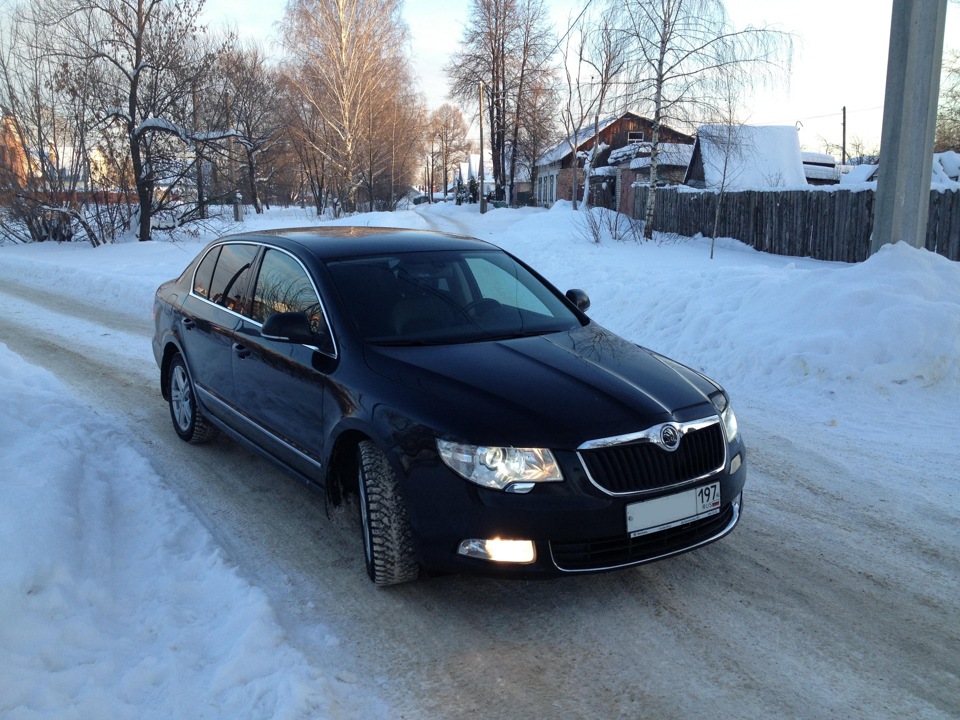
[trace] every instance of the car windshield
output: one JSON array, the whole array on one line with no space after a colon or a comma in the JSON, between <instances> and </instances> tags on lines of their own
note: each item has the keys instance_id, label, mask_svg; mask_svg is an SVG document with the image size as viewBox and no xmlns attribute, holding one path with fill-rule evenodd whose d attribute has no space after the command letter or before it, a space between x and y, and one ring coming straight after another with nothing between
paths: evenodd
<instances>
[{"instance_id":1,"label":"car windshield","mask_svg":"<svg viewBox=\"0 0 960 720\"><path fill-rule=\"evenodd\" d=\"M511 338L564 331L580 325L579 317L549 288L507 254L497 250L416 252L328 261L327 266L359 335L365 342L388 345L443 344Z\"/></svg>"}]
</instances>

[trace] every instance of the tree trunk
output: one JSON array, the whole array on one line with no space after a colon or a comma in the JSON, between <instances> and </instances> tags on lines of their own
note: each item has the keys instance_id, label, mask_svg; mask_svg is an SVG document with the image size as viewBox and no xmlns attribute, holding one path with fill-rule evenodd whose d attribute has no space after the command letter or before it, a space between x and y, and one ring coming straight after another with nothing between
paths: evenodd
<instances>
[{"instance_id":1,"label":"tree trunk","mask_svg":"<svg viewBox=\"0 0 960 720\"><path fill-rule=\"evenodd\" d=\"M657 190L658 168L658 150L660 125L658 117L660 112L658 107L653 123L651 155L650 158L649 191L647 197L644 231L644 237L652 240L654 225L655 199Z\"/></svg>"},{"instance_id":2,"label":"tree trunk","mask_svg":"<svg viewBox=\"0 0 960 720\"><path fill-rule=\"evenodd\" d=\"M262 214L263 210L257 187L256 179L257 171L257 164L255 154L249 147L247 150L247 174L250 197L250 201L255 210L256 214Z\"/></svg>"},{"instance_id":3,"label":"tree trunk","mask_svg":"<svg viewBox=\"0 0 960 720\"><path fill-rule=\"evenodd\" d=\"M657 68L657 74L655 80L654 115L652 127L649 186L645 217L644 238L650 240L653 236L656 192L657 188L659 136L663 110L663 88L665 80L665 60L668 47L667 41L670 33L666 28L661 35Z\"/></svg>"}]
</instances>

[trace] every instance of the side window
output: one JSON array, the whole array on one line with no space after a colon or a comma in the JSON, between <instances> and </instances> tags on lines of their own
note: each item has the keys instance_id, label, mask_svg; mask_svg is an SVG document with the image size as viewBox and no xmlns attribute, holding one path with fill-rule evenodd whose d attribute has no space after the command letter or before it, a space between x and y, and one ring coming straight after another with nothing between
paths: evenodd
<instances>
[{"instance_id":1,"label":"side window","mask_svg":"<svg viewBox=\"0 0 960 720\"><path fill-rule=\"evenodd\" d=\"M205 299L210 299L209 291L215 265L220 253L221 246L217 246L210 250L202 260L194 276L194 284L193 289L194 293Z\"/></svg>"},{"instance_id":2,"label":"side window","mask_svg":"<svg viewBox=\"0 0 960 720\"><path fill-rule=\"evenodd\" d=\"M298 261L284 252L267 248L261 265L254 294L251 316L255 321L262 323L272 314L282 312L304 312L310 320L312 329L316 333L327 333L327 326L318 296L308 276ZM332 351L332 342L321 349Z\"/></svg>"},{"instance_id":3,"label":"side window","mask_svg":"<svg viewBox=\"0 0 960 720\"><path fill-rule=\"evenodd\" d=\"M216 303L241 314L244 311L241 294L245 287L252 263L257 253L257 246L252 244L233 243L222 246L210 284L209 299Z\"/></svg>"}]
</instances>

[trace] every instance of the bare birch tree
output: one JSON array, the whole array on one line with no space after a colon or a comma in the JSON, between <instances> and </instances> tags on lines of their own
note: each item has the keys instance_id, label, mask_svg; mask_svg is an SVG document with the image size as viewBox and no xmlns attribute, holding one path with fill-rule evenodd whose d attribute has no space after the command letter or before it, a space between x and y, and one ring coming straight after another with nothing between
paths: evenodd
<instances>
[{"instance_id":1,"label":"bare birch tree","mask_svg":"<svg viewBox=\"0 0 960 720\"><path fill-rule=\"evenodd\" d=\"M127 138L139 209L138 239L150 240L154 216L178 204L178 184L192 173L192 162L187 151L194 143L215 141L231 134L227 128L193 131L190 107L193 88L204 79L222 48L206 43L198 22L203 0L67 0L51 8L51 21L56 23L61 39L58 55L70 72L84 71L88 66L96 67L101 76L97 87L95 111L104 124L116 123Z\"/></svg>"},{"instance_id":2,"label":"bare birch tree","mask_svg":"<svg viewBox=\"0 0 960 720\"><path fill-rule=\"evenodd\" d=\"M519 59L512 82L512 133L509 143L509 186L507 197L511 203L516 203L516 179L520 149L520 136L525 124L534 123L541 119L534 111L532 101L535 96L531 89L545 84L550 71L546 66L547 59L554 51L553 34L549 29L547 10L542 0L523 0L518 19L516 55Z\"/></svg>"},{"instance_id":3,"label":"bare birch tree","mask_svg":"<svg viewBox=\"0 0 960 720\"><path fill-rule=\"evenodd\" d=\"M91 160L95 139L91 106L97 79L95 68L85 68L84 72L68 73L58 60L55 34L51 33L46 15L37 4L22 4L3 19L0 46L0 103L3 107L4 154L13 162L0 164L0 190L4 191L3 203L7 208L0 221L9 236L23 241L62 240L84 237L94 246L111 241L127 218L118 204L105 203L93 182Z\"/></svg>"},{"instance_id":4,"label":"bare birch tree","mask_svg":"<svg viewBox=\"0 0 960 720\"><path fill-rule=\"evenodd\" d=\"M375 114L384 101L383 94L394 88L402 56L398 50L406 47L407 29L401 21L401 0L292 0L287 8L283 24L284 41L296 71L288 76L302 100L312 108L323 127L313 138L319 143L313 147L322 156L326 171L326 182L333 185L337 201L350 211L356 207L357 191L362 186L366 160L362 153L363 138L376 118Z\"/></svg>"},{"instance_id":5,"label":"bare birch tree","mask_svg":"<svg viewBox=\"0 0 960 720\"><path fill-rule=\"evenodd\" d=\"M217 64L219 74L224 80L231 99L229 104L231 116L225 123L236 129L236 144L242 159L239 167L244 179L242 184L249 203L258 215L263 212L262 187L269 183L271 174L276 168L265 168L264 161L280 140L281 121L279 112L280 94L277 73L271 69L261 48L254 44L249 44L245 47L230 49L221 55Z\"/></svg>"},{"instance_id":6,"label":"bare birch tree","mask_svg":"<svg viewBox=\"0 0 960 720\"><path fill-rule=\"evenodd\" d=\"M281 107L287 143L296 155L299 162L301 176L298 195L304 201L308 192L318 217L324 213L328 196L326 150L330 143L323 119L315 103L307 100L301 91L299 81L294 78L304 73L300 68L287 66L281 74L280 82L283 99Z\"/></svg>"},{"instance_id":7,"label":"bare birch tree","mask_svg":"<svg viewBox=\"0 0 960 720\"><path fill-rule=\"evenodd\" d=\"M537 187L537 163L547 150L555 146L559 125L556 109L560 106L558 86L554 78L544 78L537 82L529 84L525 96L525 100L516 141L517 153L516 163L519 168L525 169L529 175L532 189Z\"/></svg>"},{"instance_id":8,"label":"bare birch tree","mask_svg":"<svg viewBox=\"0 0 960 720\"><path fill-rule=\"evenodd\" d=\"M367 121L361 132L360 145L364 161L360 169L360 177L369 210L393 210L409 185L416 147L423 133L426 113L422 99L414 90L410 69L404 57L398 53L393 57L391 74L378 78L377 92L371 94L371 102L367 109Z\"/></svg>"},{"instance_id":9,"label":"bare birch tree","mask_svg":"<svg viewBox=\"0 0 960 720\"><path fill-rule=\"evenodd\" d=\"M526 108L529 95L527 88L542 84L552 71L547 61L554 50L544 0L471 0L469 15L459 50L444 69L451 82L450 95L466 107L474 107L478 101L478 87L484 94L485 121L489 139L496 199L503 200L507 197L508 171L516 161L515 150L521 130L518 123L531 117Z\"/></svg>"},{"instance_id":10,"label":"bare birch tree","mask_svg":"<svg viewBox=\"0 0 960 720\"><path fill-rule=\"evenodd\" d=\"M650 191L647 197L644 236L652 239L657 181L658 147L661 126L666 123L687 125L695 118L710 114L716 103L716 83L718 75L737 74L737 82L746 85L761 78L765 72L778 69L780 61L789 60L793 45L788 34L766 28L748 27L738 30L730 23L723 0L611 0L612 6L618 9L620 25L631 47L629 61L632 71L629 96L634 103L643 102L653 109L650 170Z\"/></svg>"},{"instance_id":11,"label":"bare birch tree","mask_svg":"<svg viewBox=\"0 0 960 720\"><path fill-rule=\"evenodd\" d=\"M450 174L460 161L464 161L469 153L470 144L467 135L469 128L459 108L449 103L444 103L432 113L428 132L437 138L439 145L439 164L444 196L446 198Z\"/></svg>"},{"instance_id":12,"label":"bare birch tree","mask_svg":"<svg viewBox=\"0 0 960 720\"><path fill-rule=\"evenodd\" d=\"M701 127L698 131L698 138L701 144L701 156L707 164L707 155L714 155L713 161L719 173L719 179L710 248L710 259L714 258L716 238L719 231L722 206L729 184L738 181L736 168L742 168L745 157L756 151L752 144L743 142L743 129L744 125L740 119L739 110L743 88L735 74L721 70L718 77L717 87L719 91L712 124ZM704 150L705 143L711 148L709 152Z\"/></svg>"},{"instance_id":13,"label":"bare birch tree","mask_svg":"<svg viewBox=\"0 0 960 720\"><path fill-rule=\"evenodd\" d=\"M612 90L624 69L625 61L623 35L613 28L613 14L605 12L597 23L582 15L567 34L563 56L563 66L566 83L566 96L561 114L569 148L575 159L571 191L573 209L578 209L577 195L580 188L577 172L580 158L584 164L584 176L582 202L586 208L589 195L589 175L597 154L601 151L600 142L601 122L610 111ZM592 129L593 143L587 151L580 153L579 148L589 134L586 129Z\"/></svg>"}]
</instances>

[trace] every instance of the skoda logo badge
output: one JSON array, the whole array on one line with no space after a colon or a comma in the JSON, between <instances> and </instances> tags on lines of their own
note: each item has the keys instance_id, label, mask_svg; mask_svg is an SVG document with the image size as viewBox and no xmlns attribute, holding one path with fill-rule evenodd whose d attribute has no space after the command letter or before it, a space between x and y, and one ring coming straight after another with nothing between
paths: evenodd
<instances>
[{"instance_id":1,"label":"skoda logo badge","mask_svg":"<svg viewBox=\"0 0 960 720\"><path fill-rule=\"evenodd\" d=\"M680 433L676 427L672 425L665 425L661 428L660 435L660 440L663 447L669 451L675 451L679 446L681 437Z\"/></svg>"}]
</instances>

